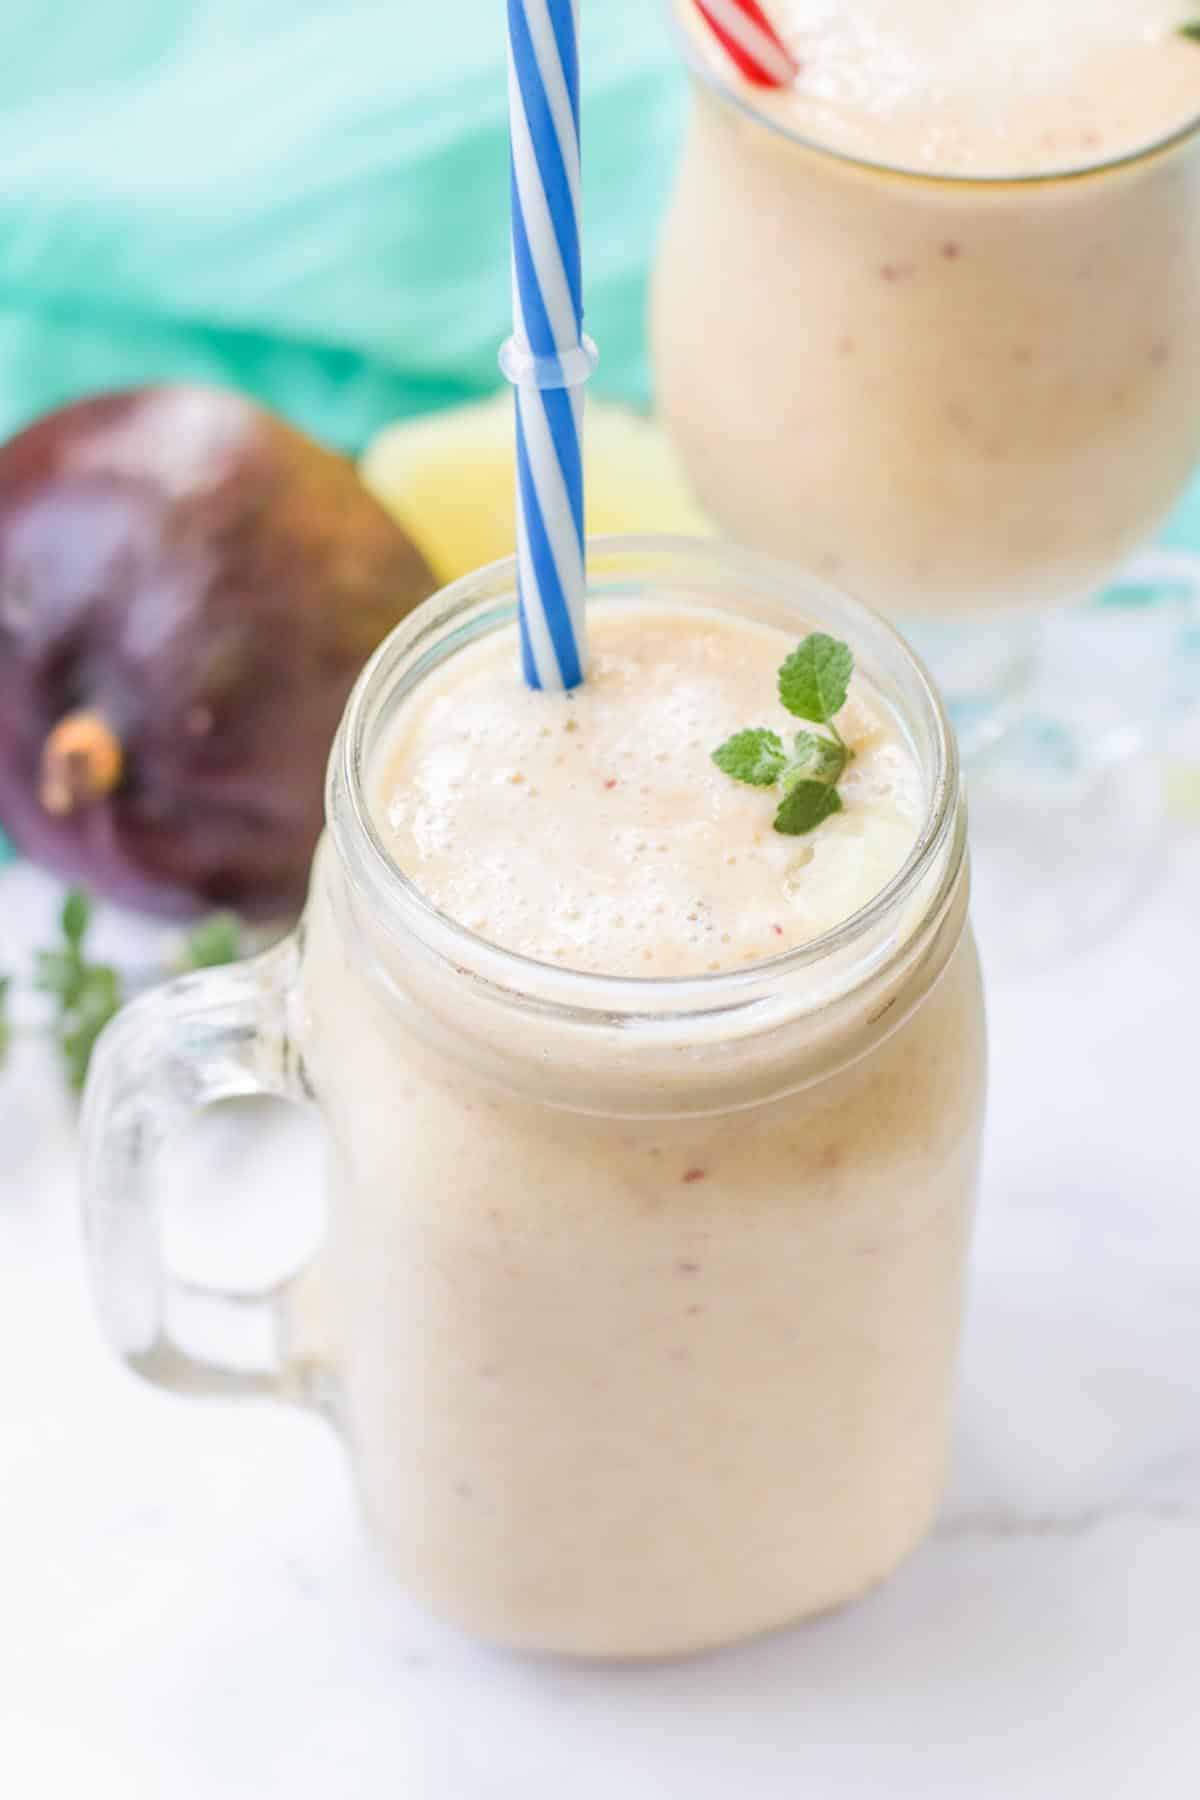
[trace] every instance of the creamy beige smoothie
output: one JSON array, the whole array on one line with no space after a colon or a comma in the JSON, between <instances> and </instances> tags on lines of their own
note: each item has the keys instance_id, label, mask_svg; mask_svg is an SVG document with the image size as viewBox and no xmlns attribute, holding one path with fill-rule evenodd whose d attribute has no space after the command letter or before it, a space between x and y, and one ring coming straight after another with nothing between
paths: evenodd
<instances>
[{"instance_id":1,"label":"creamy beige smoothie","mask_svg":"<svg viewBox=\"0 0 1200 1800\"><path fill-rule=\"evenodd\" d=\"M1063 603L1094 589L1151 530L1177 497L1200 451L1200 161L1191 132L1200 116L1200 44L1179 35L1189 0L1010 0L998 7L952 0L776 0L770 11L801 65L795 87L773 94L741 83L687 0L678 0L682 40L697 76L696 100L658 269L653 317L659 404L704 503L736 538L801 557L888 611L915 617Z\"/></svg>"},{"instance_id":2,"label":"creamy beige smoothie","mask_svg":"<svg viewBox=\"0 0 1200 1800\"><path fill-rule=\"evenodd\" d=\"M719 1644L841 1604L883 1578L928 1530L941 1487L983 1102L984 1038L977 961L968 930L958 785L911 707L918 677L895 639L875 680L866 647L840 727L854 752L841 813L802 839L773 831L773 796L723 776L709 753L743 725L797 726L775 700L776 669L803 633L800 600L778 602L795 627L756 622L743 592L736 613L679 595L593 605L591 678L571 697L533 694L520 684L513 626L486 631L419 675L362 738L362 794L373 850L360 868L327 844L318 863L303 955L304 1065L335 1142L331 1238L298 1309L297 1346L331 1375L373 1527L396 1574L427 1604L486 1637L526 1649L649 1657ZM407 913L403 931L386 924L385 893Z\"/></svg>"},{"instance_id":3,"label":"creamy beige smoothie","mask_svg":"<svg viewBox=\"0 0 1200 1800\"><path fill-rule=\"evenodd\" d=\"M920 770L895 723L864 691L854 695L838 723L856 755L840 787L845 810L804 838L781 836L771 828L778 796L733 781L712 762L712 751L743 726L764 724L786 740L798 727L776 697L777 671L797 641L779 630L710 611L608 609L595 621L589 681L566 699L529 694L522 688L510 638L503 634L458 657L407 711L397 744L379 772L374 801L391 855L435 906L491 942L530 958L604 975L677 976L719 971L771 958L835 928L884 888L903 866L918 835L927 803Z\"/></svg>"}]
</instances>

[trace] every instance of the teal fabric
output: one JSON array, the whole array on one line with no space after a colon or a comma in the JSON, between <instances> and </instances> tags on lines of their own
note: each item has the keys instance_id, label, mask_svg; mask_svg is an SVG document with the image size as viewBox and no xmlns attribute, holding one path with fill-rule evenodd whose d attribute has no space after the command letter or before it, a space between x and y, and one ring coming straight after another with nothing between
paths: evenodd
<instances>
[{"instance_id":1,"label":"teal fabric","mask_svg":"<svg viewBox=\"0 0 1200 1800\"><path fill-rule=\"evenodd\" d=\"M388 419L494 390L497 348L509 316L504 0L105 0L5 0L0 92L0 434L48 407L100 386L182 376L236 382L328 440L353 450ZM596 391L640 403L648 396L642 325L649 252L670 169L684 96L658 0L590 0L583 8L588 323L604 354Z\"/></svg>"},{"instance_id":2,"label":"teal fabric","mask_svg":"<svg viewBox=\"0 0 1200 1800\"><path fill-rule=\"evenodd\" d=\"M1161 537L1165 544L1183 548L1200 549L1200 475L1193 482L1182 505L1178 508Z\"/></svg>"}]
</instances>

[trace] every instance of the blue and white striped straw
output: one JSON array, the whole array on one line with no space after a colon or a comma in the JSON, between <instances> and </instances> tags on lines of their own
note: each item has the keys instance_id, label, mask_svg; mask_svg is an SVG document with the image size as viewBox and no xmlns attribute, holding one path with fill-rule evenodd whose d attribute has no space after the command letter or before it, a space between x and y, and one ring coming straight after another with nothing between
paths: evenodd
<instances>
[{"instance_id":1,"label":"blue and white striped straw","mask_svg":"<svg viewBox=\"0 0 1200 1800\"><path fill-rule=\"evenodd\" d=\"M522 664L526 682L535 689L561 690L576 687L586 676L584 507L582 446L584 385L595 367L596 350L583 333L580 178L578 0L508 0L510 125L512 170L513 335L501 351L501 367L515 388L517 421L517 538Z\"/></svg>"}]
</instances>

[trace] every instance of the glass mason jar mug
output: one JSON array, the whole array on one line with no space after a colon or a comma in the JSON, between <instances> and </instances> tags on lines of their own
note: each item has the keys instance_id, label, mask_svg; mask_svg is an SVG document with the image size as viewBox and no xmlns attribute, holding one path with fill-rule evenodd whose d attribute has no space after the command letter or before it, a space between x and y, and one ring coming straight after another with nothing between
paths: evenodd
<instances>
[{"instance_id":1,"label":"glass mason jar mug","mask_svg":"<svg viewBox=\"0 0 1200 1800\"><path fill-rule=\"evenodd\" d=\"M330 764L327 830L300 930L257 962L184 978L129 1007L100 1042L85 1104L86 1216L93 1283L109 1338L151 1380L190 1391L277 1393L319 1405L346 1434L370 1523L388 1564L428 1606L488 1638L521 1648L607 1656L654 1656L718 1645L840 1604L882 1579L926 1532L940 1492L983 1108L985 1048L977 961L968 923L963 813L953 736L923 671L883 620L783 565L706 543L617 539L592 548L590 604L678 601L844 636L914 747L926 779L928 814L907 865L869 905L812 945L736 971L669 980L599 977L531 961L492 946L435 911L388 858L367 799L378 751L408 694L466 645L512 621L515 571L506 563L459 583L407 620L378 652L353 694ZM163 1263L153 1165L156 1148L196 1105L261 1092L317 1105L328 1127L333 1168L326 1242L300 1277L254 1300L181 1288ZM232 1366L248 1318L263 1335L259 1367Z\"/></svg>"}]
</instances>

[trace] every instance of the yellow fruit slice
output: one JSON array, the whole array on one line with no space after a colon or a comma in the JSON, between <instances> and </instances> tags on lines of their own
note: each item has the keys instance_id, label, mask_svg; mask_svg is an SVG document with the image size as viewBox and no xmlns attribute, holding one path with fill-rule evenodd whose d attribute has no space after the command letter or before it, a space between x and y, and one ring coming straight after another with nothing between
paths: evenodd
<instances>
[{"instance_id":1,"label":"yellow fruit slice","mask_svg":"<svg viewBox=\"0 0 1200 1800\"><path fill-rule=\"evenodd\" d=\"M492 400L405 422L383 430L368 447L361 465L364 481L414 540L443 584L515 552L513 397L506 391ZM653 532L708 535L713 530L689 493L667 439L654 423L624 409L592 402L588 405L585 466L588 535Z\"/></svg>"}]
</instances>

